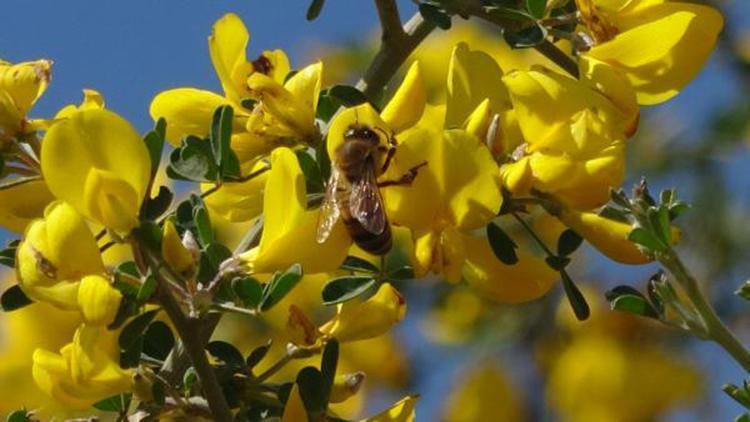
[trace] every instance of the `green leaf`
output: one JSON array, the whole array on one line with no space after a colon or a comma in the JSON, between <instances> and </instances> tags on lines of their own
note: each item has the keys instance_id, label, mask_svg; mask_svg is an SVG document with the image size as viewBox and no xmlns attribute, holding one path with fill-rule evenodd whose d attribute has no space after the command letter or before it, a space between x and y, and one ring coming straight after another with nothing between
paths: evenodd
<instances>
[{"instance_id":1,"label":"green leaf","mask_svg":"<svg viewBox=\"0 0 750 422\"><path fill-rule=\"evenodd\" d=\"M272 340L270 338L266 343L256 348L250 353L246 359L245 363L247 367L251 369L261 362L268 352L272 344Z\"/></svg>"},{"instance_id":2,"label":"green leaf","mask_svg":"<svg viewBox=\"0 0 750 422\"><path fill-rule=\"evenodd\" d=\"M560 273L566 295L571 306L576 316L579 321L585 321L590 315L590 309L585 298L578 288L566 272L562 271Z\"/></svg>"},{"instance_id":3,"label":"green leaf","mask_svg":"<svg viewBox=\"0 0 750 422\"><path fill-rule=\"evenodd\" d=\"M405 265L388 272L387 277L394 280L407 280L414 279L415 275L413 267L408 265Z\"/></svg>"},{"instance_id":4,"label":"green leaf","mask_svg":"<svg viewBox=\"0 0 750 422\"><path fill-rule=\"evenodd\" d=\"M105 399L93 404L93 407L101 411L108 412L115 412L119 413L127 411L130 405L132 397L132 393L124 393L122 394L118 394Z\"/></svg>"},{"instance_id":5,"label":"green leaf","mask_svg":"<svg viewBox=\"0 0 750 422\"><path fill-rule=\"evenodd\" d=\"M328 181L330 177L331 173L331 162L327 150L326 141L324 140L317 145L315 151L315 155L316 161L320 170L321 176L324 181Z\"/></svg>"},{"instance_id":6,"label":"green leaf","mask_svg":"<svg viewBox=\"0 0 750 422\"><path fill-rule=\"evenodd\" d=\"M249 276L239 277L233 279L231 285L233 290L236 295L243 303L243 304L249 308L255 308L260 304L263 293L263 288L259 282L254 278Z\"/></svg>"},{"instance_id":7,"label":"green leaf","mask_svg":"<svg viewBox=\"0 0 750 422\"><path fill-rule=\"evenodd\" d=\"M296 151L297 159L305 177L306 187L307 194L320 193L324 192L324 182L318 165L306 150L301 149Z\"/></svg>"},{"instance_id":8,"label":"green leaf","mask_svg":"<svg viewBox=\"0 0 750 422\"><path fill-rule=\"evenodd\" d=\"M174 346L175 340L173 333L166 323L157 320L152 322L146 331L144 336L143 353L154 358L162 361L166 359Z\"/></svg>"},{"instance_id":9,"label":"green leaf","mask_svg":"<svg viewBox=\"0 0 750 422\"><path fill-rule=\"evenodd\" d=\"M722 390L728 395L744 407L750 410L750 393L746 386L739 387L735 385L731 384L726 384L722 386Z\"/></svg>"},{"instance_id":10,"label":"green leaf","mask_svg":"<svg viewBox=\"0 0 750 422\"><path fill-rule=\"evenodd\" d=\"M662 271L659 271L650 278L647 284L647 293L650 301L656 311L660 315L664 315L665 310L664 301L661 294L661 289L659 285L667 282L665 275Z\"/></svg>"},{"instance_id":11,"label":"green leaf","mask_svg":"<svg viewBox=\"0 0 750 422\"><path fill-rule=\"evenodd\" d=\"M209 215L205 207L201 206L193 209L193 218L197 232L199 242L204 247L206 247L214 241L214 235L210 220Z\"/></svg>"},{"instance_id":12,"label":"green leaf","mask_svg":"<svg viewBox=\"0 0 750 422\"><path fill-rule=\"evenodd\" d=\"M368 102L367 98L363 92L352 86L346 85L335 85L328 90L328 95L334 99L337 100L338 104L347 107L352 107Z\"/></svg>"},{"instance_id":13,"label":"green leaf","mask_svg":"<svg viewBox=\"0 0 750 422\"><path fill-rule=\"evenodd\" d=\"M540 19L544 18L547 4L547 0L526 0L526 6L530 14L535 18Z\"/></svg>"},{"instance_id":14,"label":"green leaf","mask_svg":"<svg viewBox=\"0 0 750 422\"><path fill-rule=\"evenodd\" d=\"M149 275L139 289L137 293L136 300L141 303L144 303L150 299L156 289L156 280L153 275Z\"/></svg>"},{"instance_id":15,"label":"green leaf","mask_svg":"<svg viewBox=\"0 0 750 422\"><path fill-rule=\"evenodd\" d=\"M324 5L325 1L323 0L312 0L307 10L306 15L306 20L311 21L315 20L319 15Z\"/></svg>"},{"instance_id":16,"label":"green leaf","mask_svg":"<svg viewBox=\"0 0 750 422\"><path fill-rule=\"evenodd\" d=\"M134 346L138 340L142 338L142 335L151 322L152 322L159 310L155 309L146 312L136 317L123 328L119 336L119 344L121 349L125 350Z\"/></svg>"},{"instance_id":17,"label":"green leaf","mask_svg":"<svg viewBox=\"0 0 750 422\"><path fill-rule=\"evenodd\" d=\"M609 205L607 205L599 211L598 215L608 219L630 224L630 220L628 218L628 211Z\"/></svg>"},{"instance_id":18,"label":"green leaf","mask_svg":"<svg viewBox=\"0 0 750 422\"><path fill-rule=\"evenodd\" d=\"M211 128L209 135L209 140L216 165L221 168L224 160L231 148L229 147L231 136L233 117L233 110L231 106L227 105L222 105L215 109L212 119Z\"/></svg>"},{"instance_id":19,"label":"green leaf","mask_svg":"<svg viewBox=\"0 0 750 422\"><path fill-rule=\"evenodd\" d=\"M426 3L419 3L419 12L425 20L433 23L440 28L444 30L450 29L451 25L451 17L444 11L438 7L434 5Z\"/></svg>"},{"instance_id":20,"label":"green leaf","mask_svg":"<svg viewBox=\"0 0 750 422\"><path fill-rule=\"evenodd\" d=\"M746 300L750 301L750 280L748 280L734 293Z\"/></svg>"},{"instance_id":21,"label":"green leaf","mask_svg":"<svg viewBox=\"0 0 750 422\"><path fill-rule=\"evenodd\" d=\"M206 345L206 350L215 358L225 363L225 365L234 368L245 368L245 359L239 351L232 344L221 341L212 341Z\"/></svg>"},{"instance_id":22,"label":"green leaf","mask_svg":"<svg viewBox=\"0 0 750 422\"><path fill-rule=\"evenodd\" d=\"M15 259L17 248L20 243L20 239L16 239L7 243L5 248L0 251L0 264L11 268L15 268Z\"/></svg>"},{"instance_id":23,"label":"green leaf","mask_svg":"<svg viewBox=\"0 0 750 422\"><path fill-rule=\"evenodd\" d=\"M180 148L175 149L170 155L167 170L167 174L170 178L200 182L212 182L218 179L219 169L215 162L211 146L211 144L205 140L191 135L184 138Z\"/></svg>"},{"instance_id":24,"label":"green leaf","mask_svg":"<svg viewBox=\"0 0 750 422\"><path fill-rule=\"evenodd\" d=\"M347 256L340 268L344 270L359 272L376 273L380 272L380 269L378 267L366 260L355 256Z\"/></svg>"},{"instance_id":25,"label":"green leaf","mask_svg":"<svg viewBox=\"0 0 750 422\"><path fill-rule=\"evenodd\" d=\"M22 308L33 303L33 301L29 298L26 295L22 290L19 285L14 285L4 291L0 297L0 305L3 311L8 312Z\"/></svg>"},{"instance_id":26,"label":"green leaf","mask_svg":"<svg viewBox=\"0 0 750 422\"><path fill-rule=\"evenodd\" d=\"M503 34L505 40L511 48L517 49L534 47L541 44L546 40L547 34L547 29L540 25L533 25L514 32L506 30Z\"/></svg>"},{"instance_id":27,"label":"green leaf","mask_svg":"<svg viewBox=\"0 0 750 422\"><path fill-rule=\"evenodd\" d=\"M162 230L157 223L150 221L145 221L133 230L133 236L143 245L144 245L153 251L160 251L161 247L161 242Z\"/></svg>"},{"instance_id":28,"label":"green leaf","mask_svg":"<svg viewBox=\"0 0 750 422\"><path fill-rule=\"evenodd\" d=\"M566 257L570 255L578 249L583 242L583 238L574 231L570 229L566 229L559 237L557 247L558 255L562 257Z\"/></svg>"},{"instance_id":29,"label":"green leaf","mask_svg":"<svg viewBox=\"0 0 750 422\"><path fill-rule=\"evenodd\" d=\"M515 251L517 245L505 232L502 228L495 224L492 223L487 226L486 231L487 237L492 250L496 257L502 262L507 265L514 265L519 261Z\"/></svg>"},{"instance_id":30,"label":"green leaf","mask_svg":"<svg viewBox=\"0 0 750 422\"><path fill-rule=\"evenodd\" d=\"M30 422L33 420L30 416L29 412L24 409L22 410L17 410L9 414L6 419L7 422Z\"/></svg>"},{"instance_id":31,"label":"green leaf","mask_svg":"<svg viewBox=\"0 0 750 422\"><path fill-rule=\"evenodd\" d=\"M631 231L628 237L628 240L639 245L640 245L649 251L656 252L662 252L666 250L666 245L659 240L654 234L641 227L637 227Z\"/></svg>"},{"instance_id":32,"label":"green leaf","mask_svg":"<svg viewBox=\"0 0 750 422\"><path fill-rule=\"evenodd\" d=\"M183 375L183 387L185 392L190 392L198 380L198 376L195 368L191 366L187 369Z\"/></svg>"},{"instance_id":33,"label":"green leaf","mask_svg":"<svg viewBox=\"0 0 750 422\"><path fill-rule=\"evenodd\" d=\"M157 196L153 198L147 198L144 203L143 208L143 218L150 220L155 220L167 211L172 202L174 196L171 190L165 186L160 186Z\"/></svg>"},{"instance_id":34,"label":"green leaf","mask_svg":"<svg viewBox=\"0 0 750 422\"><path fill-rule=\"evenodd\" d=\"M316 415L324 412L327 406L324 389L324 380L320 371L316 368L309 366L301 369L296 378L296 382L299 388L299 392L305 408L312 416L311 420L316 420Z\"/></svg>"},{"instance_id":35,"label":"green leaf","mask_svg":"<svg viewBox=\"0 0 750 422\"><path fill-rule=\"evenodd\" d=\"M287 271L282 274L275 274L271 282L267 284L264 293L260 306L261 311L266 311L270 309L284 298L296 285L301 279L303 274L301 266L298 264L293 264Z\"/></svg>"},{"instance_id":36,"label":"green leaf","mask_svg":"<svg viewBox=\"0 0 750 422\"><path fill-rule=\"evenodd\" d=\"M377 280L371 276L342 276L331 280L326 284L322 291L323 305L333 305L353 299L361 295L371 288L375 284Z\"/></svg>"},{"instance_id":37,"label":"green leaf","mask_svg":"<svg viewBox=\"0 0 750 422\"><path fill-rule=\"evenodd\" d=\"M512 20L522 22L531 21L535 18L531 16L525 11L518 9L514 3L518 3L515 0L514 1L494 6L485 7L485 12L491 17L506 20Z\"/></svg>"},{"instance_id":38,"label":"green leaf","mask_svg":"<svg viewBox=\"0 0 750 422\"><path fill-rule=\"evenodd\" d=\"M320 119L325 122L329 122L339 107L338 101L329 95L328 89L322 90L319 96L316 115Z\"/></svg>"},{"instance_id":39,"label":"green leaf","mask_svg":"<svg viewBox=\"0 0 750 422\"><path fill-rule=\"evenodd\" d=\"M153 130L149 131L144 138L144 142L148 150L151 161L151 177L153 178L158 171L161 160L162 153L165 141L166 127L166 121L164 118L160 118L157 122Z\"/></svg>"},{"instance_id":40,"label":"green leaf","mask_svg":"<svg viewBox=\"0 0 750 422\"><path fill-rule=\"evenodd\" d=\"M618 286L604 294L610 303L611 309L657 319L659 318L659 314L645 296L635 289L629 286Z\"/></svg>"},{"instance_id":41,"label":"green leaf","mask_svg":"<svg viewBox=\"0 0 750 422\"><path fill-rule=\"evenodd\" d=\"M553 256L549 256L545 258L545 261L549 267L557 271L563 271L571 261L570 258L565 257Z\"/></svg>"},{"instance_id":42,"label":"green leaf","mask_svg":"<svg viewBox=\"0 0 750 422\"><path fill-rule=\"evenodd\" d=\"M327 341L321 357L321 364L320 368L322 379L322 400L326 405L329 401L331 391L334 382L339 356L339 342L334 338Z\"/></svg>"}]
</instances>

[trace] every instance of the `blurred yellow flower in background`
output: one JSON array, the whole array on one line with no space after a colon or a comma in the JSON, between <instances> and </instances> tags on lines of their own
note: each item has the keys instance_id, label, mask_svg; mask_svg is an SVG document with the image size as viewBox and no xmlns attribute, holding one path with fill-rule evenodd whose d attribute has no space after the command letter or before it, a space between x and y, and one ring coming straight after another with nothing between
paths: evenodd
<instances>
[{"instance_id":1,"label":"blurred yellow flower in background","mask_svg":"<svg viewBox=\"0 0 750 422\"><path fill-rule=\"evenodd\" d=\"M492 420L507 422L521 422L526 420L526 413L520 393L497 365L489 361L468 369L457 380L444 406L443 417L446 422L474 422Z\"/></svg>"}]
</instances>

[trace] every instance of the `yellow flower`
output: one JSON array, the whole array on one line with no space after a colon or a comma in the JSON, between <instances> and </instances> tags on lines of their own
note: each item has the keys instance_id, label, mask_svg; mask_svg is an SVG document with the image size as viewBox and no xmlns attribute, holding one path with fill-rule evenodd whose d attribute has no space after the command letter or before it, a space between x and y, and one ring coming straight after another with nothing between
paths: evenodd
<instances>
[{"instance_id":1,"label":"yellow flower","mask_svg":"<svg viewBox=\"0 0 750 422\"><path fill-rule=\"evenodd\" d=\"M12 64L0 60L0 151L4 145L11 137L28 132L31 128L27 127L26 114L46 89L50 80L50 73L51 61L42 59L37 61Z\"/></svg>"},{"instance_id":2,"label":"yellow flower","mask_svg":"<svg viewBox=\"0 0 750 422\"><path fill-rule=\"evenodd\" d=\"M80 105L69 104L58 111L54 119L63 119L72 117L76 112L80 111L96 109L105 109L105 100L101 93L92 89L83 89L84 97Z\"/></svg>"},{"instance_id":3,"label":"yellow flower","mask_svg":"<svg viewBox=\"0 0 750 422\"><path fill-rule=\"evenodd\" d=\"M313 143L318 140L319 132L315 119L318 99L321 87L321 77L323 66L321 61L301 69L282 85L271 77L261 73L254 73L247 79L247 84L259 100L247 122L247 130L251 135L255 135L267 145L293 144L298 142ZM245 143L238 143L237 148L242 150Z\"/></svg>"},{"instance_id":4,"label":"yellow flower","mask_svg":"<svg viewBox=\"0 0 750 422\"><path fill-rule=\"evenodd\" d=\"M72 113L70 117L54 124L45 135L42 146L42 171L50 190L55 196L68 202L83 215L122 235L127 235L138 223L139 208L144 197L150 176L151 160L145 145L138 133L126 120L111 111L100 109L90 109Z\"/></svg>"},{"instance_id":5,"label":"yellow flower","mask_svg":"<svg viewBox=\"0 0 750 422\"><path fill-rule=\"evenodd\" d=\"M623 142L633 133L637 119L632 108L621 108L607 97L592 88L590 83L580 81L540 68L528 71L514 71L503 78L510 92L515 112L526 143L523 149L517 149L513 154L516 161L506 164L502 169L503 183L513 194L526 195L531 188L554 195L568 206L578 209L592 209L608 201L609 189L620 185L624 176L625 159Z\"/></svg>"},{"instance_id":6,"label":"yellow flower","mask_svg":"<svg viewBox=\"0 0 750 422\"><path fill-rule=\"evenodd\" d=\"M293 151L287 148L278 148L271 153L271 167L265 187L263 206L263 232L258 246L242 254L240 258L252 273L271 273L285 270L295 263L300 264L307 274L336 270L346 257L350 244L350 240L343 225L338 223L325 243L319 244L316 240L319 210L308 210L304 175Z\"/></svg>"},{"instance_id":7,"label":"yellow flower","mask_svg":"<svg viewBox=\"0 0 750 422\"><path fill-rule=\"evenodd\" d=\"M46 208L44 218L35 221L30 224L18 249L17 256L17 272L19 284L26 294L31 298L38 301L45 301L63 309L73 310L78 309L78 292L80 279L87 275L103 274L105 270L96 241L85 222L72 206L60 201L51 204Z\"/></svg>"},{"instance_id":8,"label":"yellow flower","mask_svg":"<svg viewBox=\"0 0 750 422\"><path fill-rule=\"evenodd\" d=\"M700 388L700 378L694 367L683 362L672 352L662 350L644 340L635 343L626 339L620 340L610 334L590 335L584 334L577 337L565 347L559 357L553 363L546 388L546 398L562 419L586 422L609 420L632 422L648 420L658 420L661 413L681 403L688 403L697 398Z\"/></svg>"},{"instance_id":9,"label":"yellow flower","mask_svg":"<svg viewBox=\"0 0 750 422\"><path fill-rule=\"evenodd\" d=\"M195 266L195 260L191 252L184 246L173 221L168 218L164 223L163 230L163 234L161 247L163 259L172 270L178 273L192 273Z\"/></svg>"},{"instance_id":10,"label":"yellow flower","mask_svg":"<svg viewBox=\"0 0 750 422\"><path fill-rule=\"evenodd\" d=\"M372 297L363 302L355 300L349 301L338 305L336 317L320 327L320 331L324 334L335 338L342 342L354 341L377 337L387 333L394 325L402 320L406 312L406 302L399 292L388 283L383 283Z\"/></svg>"},{"instance_id":11,"label":"yellow flower","mask_svg":"<svg viewBox=\"0 0 750 422\"><path fill-rule=\"evenodd\" d=\"M621 70L625 74L637 93L639 103L647 105L661 103L673 97L696 76L713 50L723 25L723 18L718 11L710 7L686 2L658 0L575 0L585 25L595 42L594 46L583 55L597 59Z\"/></svg>"},{"instance_id":12,"label":"yellow flower","mask_svg":"<svg viewBox=\"0 0 750 422\"><path fill-rule=\"evenodd\" d=\"M269 78L261 80L260 85L282 84L290 70L289 60L282 50L264 50L256 60L247 61L246 50L250 37L248 30L237 15L231 13L222 17L214 24L212 33L208 41L211 60L224 92L223 96L209 91L185 87L160 92L153 100L150 107L150 113L153 119L165 118L167 122L167 140L173 145L178 145L185 135L207 136L214 111L221 105L232 105L235 117L233 126L232 147L241 162L246 162L270 150L274 145L264 137L247 131L251 128L255 131L270 130L263 124L277 122L272 115L258 108L253 118L253 109L243 100L258 100L262 95L249 86L251 76L260 75ZM312 91L301 92L312 82L309 70L305 70L294 82L288 81L281 89L288 95L287 86L292 93L293 100L307 105L311 99ZM272 103L278 97L263 91ZM317 99L317 90L312 104L313 117ZM312 66L313 73L320 70L320 66ZM320 85L318 73L317 89ZM302 106L303 113L309 111Z\"/></svg>"},{"instance_id":13,"label":"yellow flower","mask_svg":"<svg viewBox=\"0 0 750 422\"><path fill-rule=\"evenodd\" d=\"M518 422L526 420L523 403L518 391L502 371L495 364L485 363L473 368L458 381L449 396L444 409L443 416L445 421L450 422L493 420L501 420L505 422Z\"/></svg>"},{"instance_id":14,"label":"yellow flower","mask_svg":"<svg viewBox=\"0 0 750 422\"><path fill-rule=\"evenodd\" d=\"M109 330L102 326L92 326L84 324L79 327L71 343L61 348L59 354L43 349L37 349L33 355L33 377L39 388L62 405L72 409L85 409L100 400L131 389L132 371L119 368L119 357L118 332Z\"/></svg>"}]
</instances>

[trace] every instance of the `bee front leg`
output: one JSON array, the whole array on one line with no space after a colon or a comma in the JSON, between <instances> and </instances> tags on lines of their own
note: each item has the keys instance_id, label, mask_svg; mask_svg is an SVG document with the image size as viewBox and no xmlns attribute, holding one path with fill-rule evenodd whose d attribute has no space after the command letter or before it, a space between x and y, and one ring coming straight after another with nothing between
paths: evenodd
<instances>
[{"instance_id":1,"label":"bee front leg","mask_svg":"<svg viewBox=\"0 0 750 422\"><path fill-rule=\"evenodd\" d=\"M396 180L388 180L377 183L379 188L391 186L396 186L411 185L411 184L417 176L420 168L425 166L429 163L425 161L408 170L403 176Z\"/></svg>"}]
</instances>

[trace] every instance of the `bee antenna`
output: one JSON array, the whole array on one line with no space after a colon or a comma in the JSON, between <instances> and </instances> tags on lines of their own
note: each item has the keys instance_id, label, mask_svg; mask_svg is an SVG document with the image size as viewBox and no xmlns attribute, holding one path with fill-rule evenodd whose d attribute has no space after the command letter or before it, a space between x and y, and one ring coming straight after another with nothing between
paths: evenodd
<instances>
[{"instance_id":1,"label":"bee antenna","mask_svg":"<svg viewBox=\"0 0 750 422\"><path fill-rule=\"evenodd\" d=\"M374 129L381 132L385 137L387 141L387 143L391 145L395 145L395 140L392 134L390 134L382 128L375 126Z\"/></svg>"}]
</instances>

